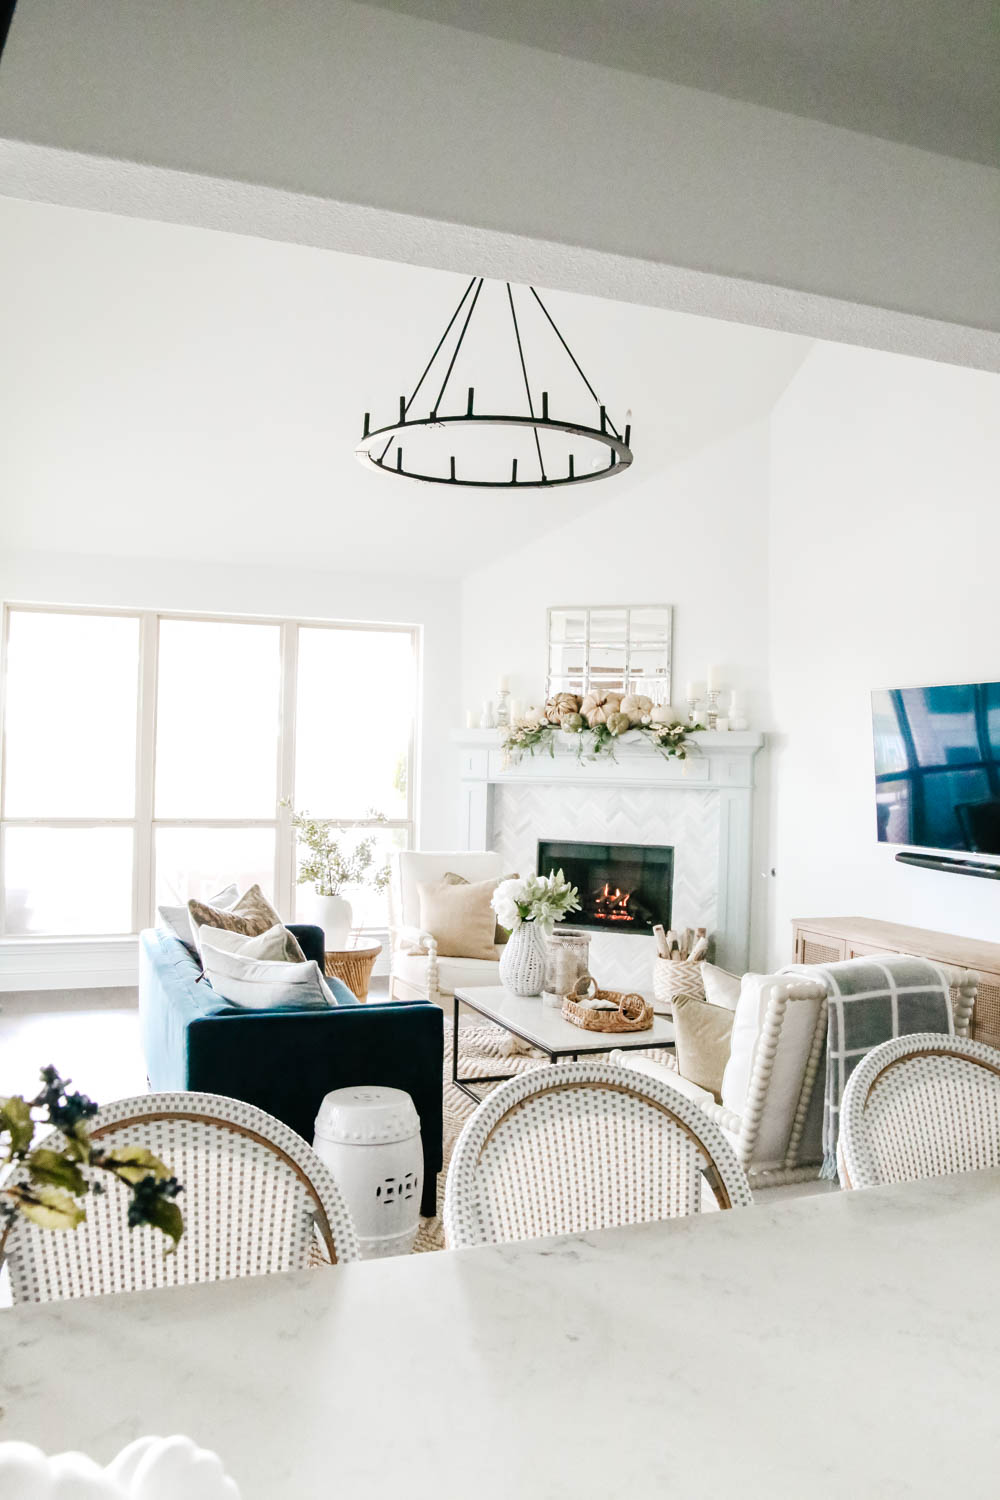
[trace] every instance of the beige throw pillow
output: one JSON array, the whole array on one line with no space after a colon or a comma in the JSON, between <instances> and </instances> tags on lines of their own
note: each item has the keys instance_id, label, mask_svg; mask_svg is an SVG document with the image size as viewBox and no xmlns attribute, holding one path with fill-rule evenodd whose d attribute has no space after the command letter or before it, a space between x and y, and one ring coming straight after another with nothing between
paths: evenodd
<instances>
[{"instance_id":1,"label":"beige throw pillow","mask_svg":"<svg viewBox=\"0 0 1000 1500\"><path fill-rule=\"evenodd\" d=\"M275 925L281 925L281 918L264 896L258 885L254 885L231 907L224 910L192 899L187 902L193 935L197 943L200 927L211 927L239 933L248 937L259 936Z\"/></svg>"},{"instance_id":2,"label":"beige throw pillow","mask_svg":"<svg viewBox=\"0 0 1000 1500\"><path fill-rule=\"evenodd\" d=\"M494 943L499 946L505 944L510 936L509 931L496 920L494 934ZM466 878L452 872L448 872L441 878L444 883L455 885L464 885L469 884ZM518 878L517 874L509 875L500 876L501 881Z\"/></svg>"},{"instance_id":3,"label":"beige throw pillow","mask_svg":"<svg viewBox=\"0 0 1000 1500\"><path fill-rule=\"evenodd\" d=\"M436 938L439 956L494 960L498 957L494 939L496 920L490 902L498 880L456 884L445 878L438 882L417 884L420 913L420 927Z\"/></svg>"},{"instance_id":4,"label":"beige throw pillow","mask_svg":"<svg viewBox=\"0 0 1000 1500\"><path fill-rule=\"evenodd\" d=\"M729 1057L735 1012L731 1009L679 994L672 999L677 1068L680 1075L712 1093L717 1103L721 1101L722 1080Z\"/></svg>"}]
</instances>

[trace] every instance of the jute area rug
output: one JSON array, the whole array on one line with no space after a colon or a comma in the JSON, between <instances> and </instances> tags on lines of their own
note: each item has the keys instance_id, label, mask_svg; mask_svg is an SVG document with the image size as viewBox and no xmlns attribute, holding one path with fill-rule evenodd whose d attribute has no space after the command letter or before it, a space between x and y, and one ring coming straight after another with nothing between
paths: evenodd
<instances>
[{"instance_id":1,"label":"jute area rug","mask_svg":"<svg viewBox=\"0 0 1000 1500\"><path fill-rule=\"evenodd\" d=\"M444 1029L443 1105L443 1168L438 1178L437 1217L421 1218L413 1253L444 1250L444 1237L441 1217L447 1173L454 1145L466 1121L476 1108L471 1100L451 1082L452 1044L452 1023L446 1019ZM499 1074L515 1075L548 1064L543 1054L511 1055L508 1050L511 1036L500 1028L489 1024L477 1025L461 1024L459 1043L459 1074L463 1077L481 1077ZM488 1085L482 1091L484 1095L496 1085Z\"/></svg>"}]
</instances>

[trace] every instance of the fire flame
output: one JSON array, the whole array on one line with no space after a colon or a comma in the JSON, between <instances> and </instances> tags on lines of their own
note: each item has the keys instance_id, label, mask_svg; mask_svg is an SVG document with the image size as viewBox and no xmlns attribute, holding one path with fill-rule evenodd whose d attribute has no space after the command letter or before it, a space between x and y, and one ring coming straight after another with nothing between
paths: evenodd
<instances>
[{"instance_id":1,"label":"fire flame","mask_svg":"<svg viewBox=\"0 0 1000 1500\"><path fill-rule=\"evenodd\" d=\"M627 907L633 893L621 891L618 886L612 893L609 883L605 883L603 890L597 893L593 898L594 915L605 921L633 923L636 919Z\"/></svg>"}]
</instances>

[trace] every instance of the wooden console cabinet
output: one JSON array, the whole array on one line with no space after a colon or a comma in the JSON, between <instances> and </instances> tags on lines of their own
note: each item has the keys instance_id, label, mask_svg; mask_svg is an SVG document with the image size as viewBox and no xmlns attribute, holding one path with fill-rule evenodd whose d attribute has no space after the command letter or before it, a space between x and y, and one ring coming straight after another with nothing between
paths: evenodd
<instances>
[{"instance_id":1,"label":"wooden console cabinet","mask_svg":"<svg viewBox=\"0 0 1000 1500\"><path fill-rule=\"evenodd\" d=\"M821 964L856 957L889 953L905 953L956 967L975 971L980 978L971 1027L972 1037L1000 1049L1000 944L860 917L797 919L793 921L794 963Z\"/></svg>"}]
</instances>

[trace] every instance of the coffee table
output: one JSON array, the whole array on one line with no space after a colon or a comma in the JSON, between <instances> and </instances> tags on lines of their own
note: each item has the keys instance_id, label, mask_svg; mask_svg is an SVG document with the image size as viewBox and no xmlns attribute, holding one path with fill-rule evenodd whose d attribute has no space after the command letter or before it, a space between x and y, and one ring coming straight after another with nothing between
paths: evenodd
<instances>
[{"instance_id":1,"label":"coffee table","mask_svg":"<svg viewBox=\"0 0 1000 1500\"><path fill-rule=\"evenodd\" d=\"M540 997L519 997L501 985L455 989L452 1059L452 1083L477 1104L482 1098L471 1089L470 1084L490 1084L507 1081L511 1074L463 1079L459 1077L459 1005L463 1004L545 1053L553 1064L564 1058L598 1055L615 1050L641 1050L649 1048L672 1048L674 1044L674 1024L662 1016L655 1016L652 1027L640 1032L610 1033L584 1030L565 1020L559 1009L543 1005Z\"/></svg>"}]
</instances>

